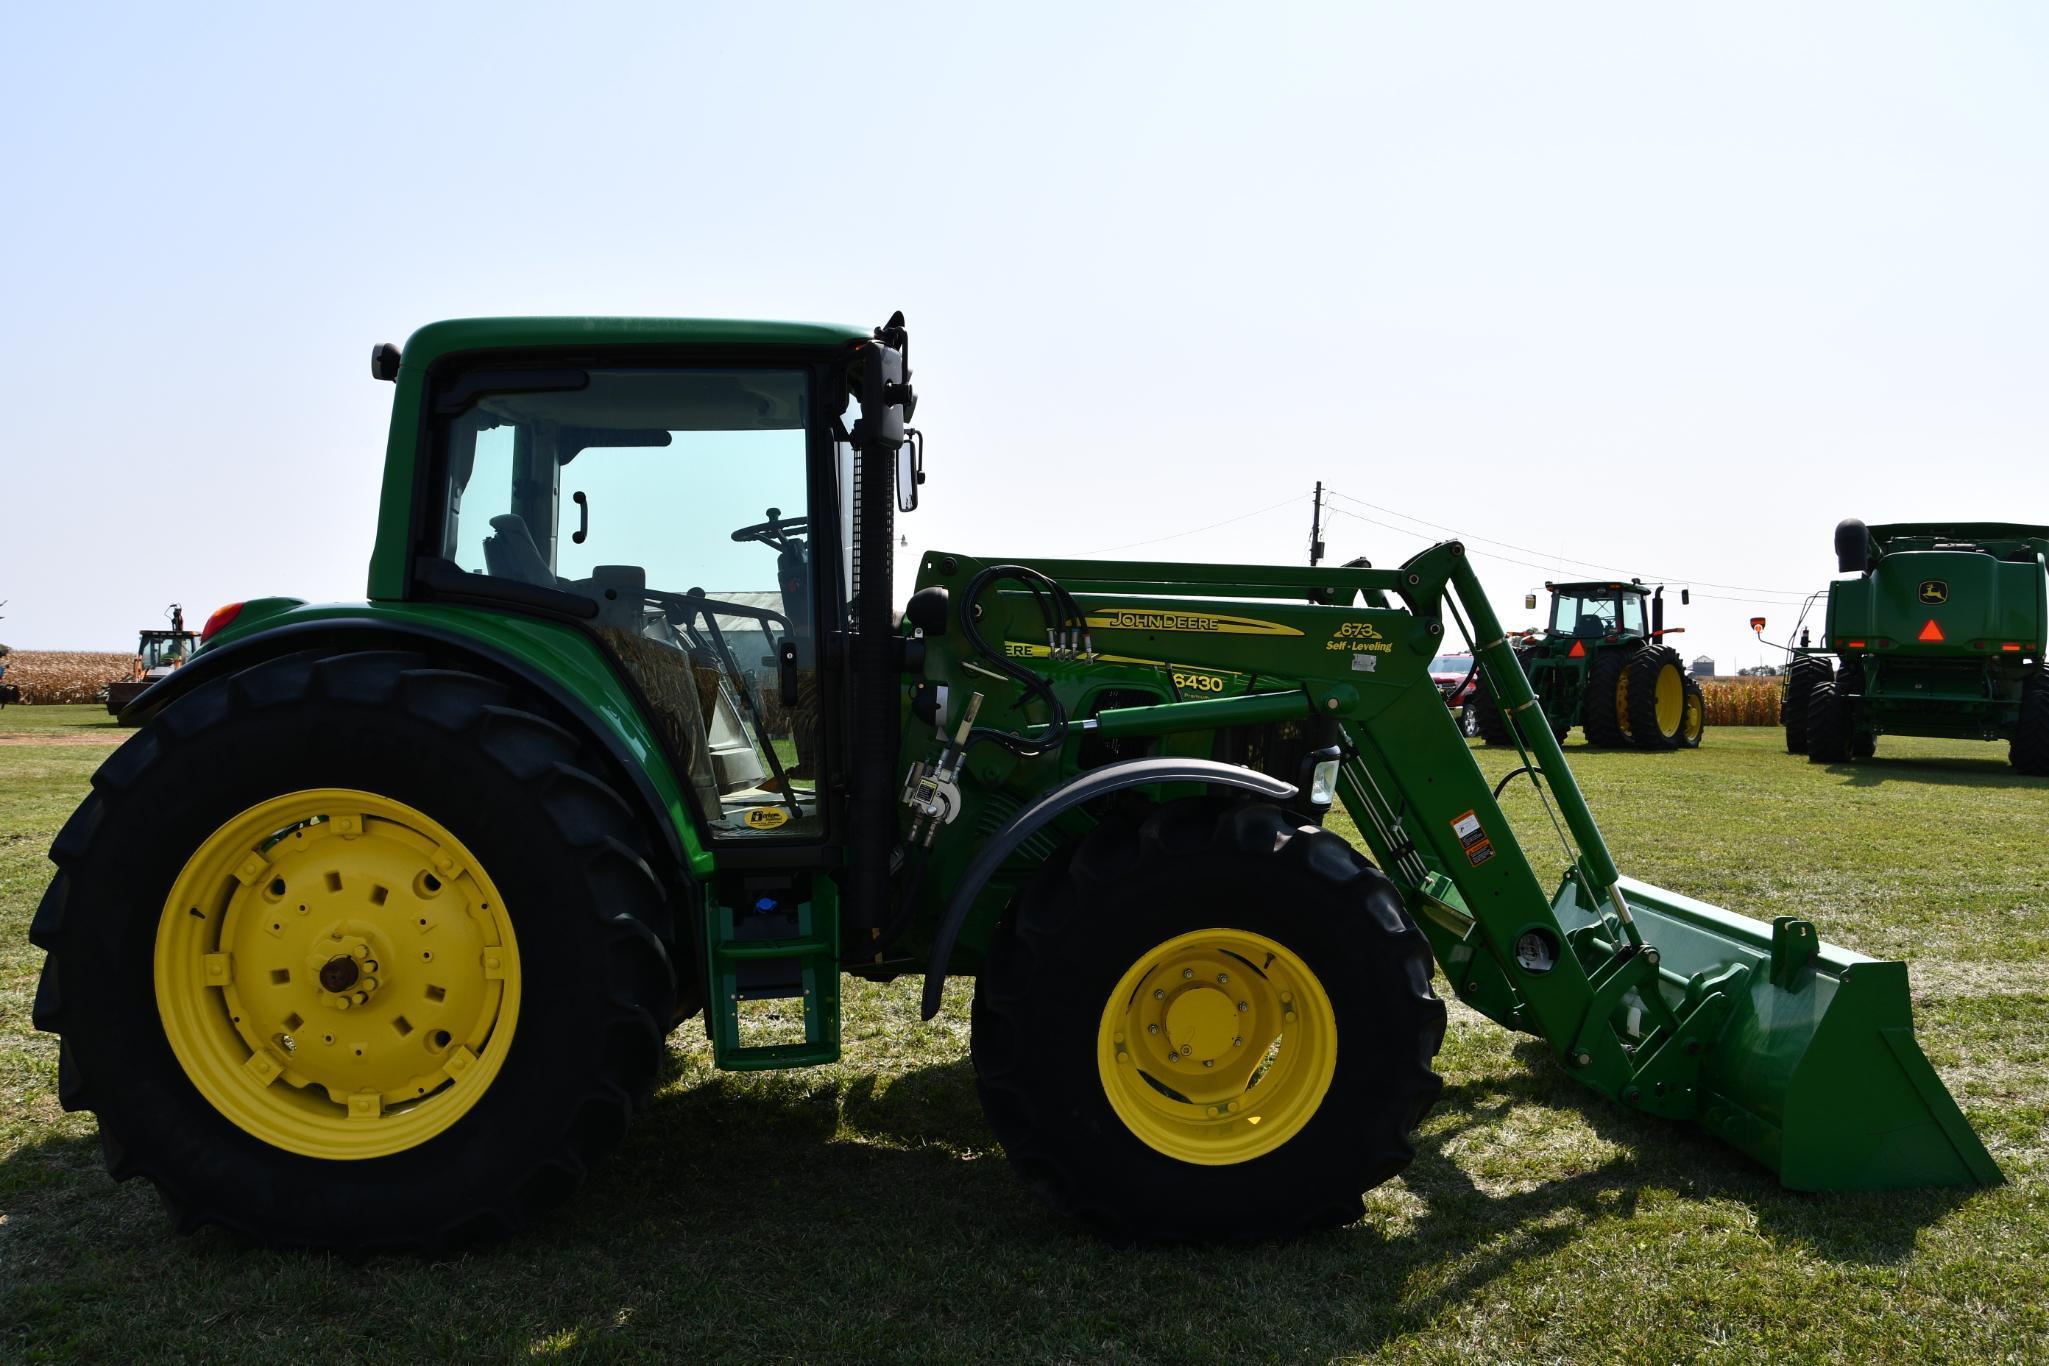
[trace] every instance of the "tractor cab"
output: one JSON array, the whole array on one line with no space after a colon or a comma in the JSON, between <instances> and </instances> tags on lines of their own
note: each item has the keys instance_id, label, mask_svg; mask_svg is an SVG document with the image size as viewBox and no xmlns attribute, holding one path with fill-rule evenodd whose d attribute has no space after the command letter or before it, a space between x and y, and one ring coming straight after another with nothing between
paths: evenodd
<instances>
[{"instance_id":1,"label":"tractor cab","mask_svg":"<svg viewBox=\"0 0 2049 1366\"><path fill-rule=\"evenodd\" d=\"M1546 584L1552 595L1547 634L1550 639L1578 641L1641 638L1647 634L1645 599L1653 595L1638 582Z\"/></svg>"},{"instance_id":2,"label":"tractor cab","mask_svg":"<svg viewBox=\"0 0 2049 1366\"><path fill-rule=\"evenodd\" d=\"M140 632L137 652L144 675L160 675L183 664L197 648L199 641L198 634L190 631L148 629Z\"/></svg>"}]
</instances>

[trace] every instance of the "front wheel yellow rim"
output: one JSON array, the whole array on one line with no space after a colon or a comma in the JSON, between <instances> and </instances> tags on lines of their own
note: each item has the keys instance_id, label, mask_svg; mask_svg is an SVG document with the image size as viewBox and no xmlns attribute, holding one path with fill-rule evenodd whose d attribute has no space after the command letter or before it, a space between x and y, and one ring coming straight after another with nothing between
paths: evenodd
<instances>
[{"instance_id":1,"label":"front wheel yellow rim","mask_svg":"<svg viewBox=\"0 0 2049 1366\"><path fill-rule=\"evenodd\" d=\"M1301 959L1273 939L1246 931L1216 927L1175 936L1141 956L1120 979L1101 1012L1097 1049L1100 1081L1116 1115L1139 1140L1169 1157L1199 1165L1227 1165L1249 1161L1279 1149L1302 1129L1320 1108L1334 1077L1337 1037L1334 1007L1321 982Z\"/></svg>"},{"instance_id":2,"label":"front wheel yellow rim","mask_svg":"<svg viewBox=\"0 0 2049 1366\"><path fill-rule=\"evenodd\" d=\"M215 1109L242 1130L280 1149L325 1159L365 1159L406 1151L441 1133L475 1105L500 1070L511 1042L521 992L518 953L503 900L478 859L444 827L405 803L363 791L317 788L260 802L219 827L188 859L163 907L155 948L155 990L165 1036L187 1077Z\"/></svg>"}]
</instances>

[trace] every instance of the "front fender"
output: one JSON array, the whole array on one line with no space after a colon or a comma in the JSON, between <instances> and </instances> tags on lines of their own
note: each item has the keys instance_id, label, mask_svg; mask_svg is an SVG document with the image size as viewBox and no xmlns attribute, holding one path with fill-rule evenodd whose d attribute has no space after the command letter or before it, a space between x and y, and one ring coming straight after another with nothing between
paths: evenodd
<instances>
[{"instance_id":1,"label":"front fender","mask_svg":"<svg viewBox=\"0 0 2049 1366\"><path fill-rule=\"evenodd\" d=\"M937 926L928 958L922 1002L922 1017L929 1021L938 1013L950 958L971 907L996 869L1033 833L1075 807L1115 791L1154 784L1195 782L1245 791L1274 800L1284 800L1297 794L1297 786L1263 773L1210 759L1158 756L1128 760L1092 769L1044 793L993 834L978 851L956 885Z\"/></svg>"}]
</instances>

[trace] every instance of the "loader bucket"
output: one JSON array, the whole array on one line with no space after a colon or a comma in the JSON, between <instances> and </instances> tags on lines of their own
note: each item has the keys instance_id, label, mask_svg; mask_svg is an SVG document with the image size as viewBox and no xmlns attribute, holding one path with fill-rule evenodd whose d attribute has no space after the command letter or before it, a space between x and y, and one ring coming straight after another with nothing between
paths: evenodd
<instances>
[{"instance_id":1,"label":"loader bucket","mask_svg":"<svg viewBox=\"0 0 2049 1366\"><path fill-rule=\"evenodd\" d=\"M1646 944L1658 949L1660 988L1675 1005L1719 975L1729 988L1733 1006L1717 1035L1701 1054L1696 1117L1707 1129L1773 1169L1786 1187L1803 1190L1867 1190L2000 1184L2002 1174L1922 1053L1914 1037L1905 963L1871 958L1821 942L1810 923L1790 916L1764 923L1625 877L1619 884ZM1553 907L1567 934L1603 935L1601 908L1588 906L1575 878L1568 877Z\"/></svg>"}]
</instances>

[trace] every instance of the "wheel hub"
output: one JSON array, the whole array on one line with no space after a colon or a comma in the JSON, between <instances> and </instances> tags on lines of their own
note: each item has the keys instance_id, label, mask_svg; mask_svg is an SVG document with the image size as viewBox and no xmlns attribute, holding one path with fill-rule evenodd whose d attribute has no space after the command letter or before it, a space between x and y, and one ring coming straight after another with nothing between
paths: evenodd
<instances>
[{"instance_id":1,"label":"wheel hub","mask_svg":"<svg viewBox=\"0 0 2049 1366\"><path fill-rule=\"evenodd\" d=\"M359 791L293 793L250 809L205 840L174 885L157 938L157 990L167 1037L194 1085L233 1123L278 1146L320 1157L368 1157L408 1147L455 1121L487 1086L508 1047L518 999L518 956L499 895L468 852L441 826L401 803Z\"/></svg>"},{"instance_id":2,"label":"wheel hub","mask_svg":"<svg viewBox=\"0 0 2049 1366\"><path fill-rule=\"evenodd\" d=\"M1134 963L1106 1002L1098 1034L1098 1070L1112 1108L1137 1138L1171 1157L1208 1166L1243 1162L1274 1150L1299 1131L1319 1106L1335 1071L1335 1012L1312 972L1277 941L1238 930L1206 930L1170 939Z\"/></svg>"}]
</instances>

